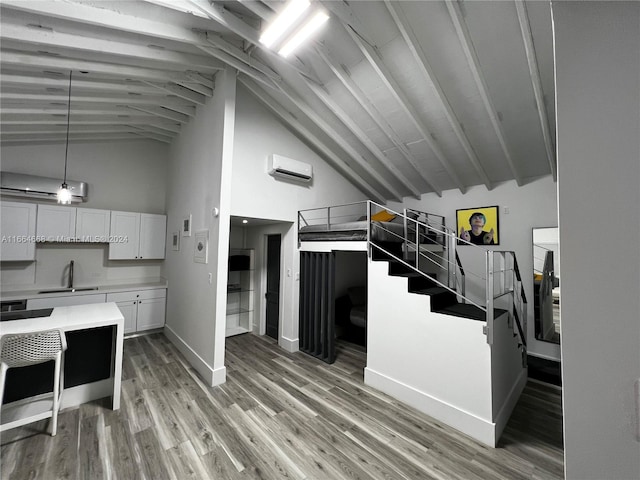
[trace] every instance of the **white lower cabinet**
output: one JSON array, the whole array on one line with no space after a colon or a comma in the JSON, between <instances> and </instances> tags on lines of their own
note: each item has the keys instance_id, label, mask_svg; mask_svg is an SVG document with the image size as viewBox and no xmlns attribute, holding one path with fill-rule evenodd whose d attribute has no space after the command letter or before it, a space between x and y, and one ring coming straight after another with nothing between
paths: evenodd
<instances>
[{"instance_id":1,"label":"white lower cabinet","mask_svg":"<svg viewBox=\"0 0 640 480\"><path fill-rule=\"evenodd\" d=\"M130 333L163 327L165 323L166 305L166 289L155 289L151 290L134 291L106 294L106 302L115 302L119 308L125 319L125 328L124 333Z\"/></svg>"}]
</instances>

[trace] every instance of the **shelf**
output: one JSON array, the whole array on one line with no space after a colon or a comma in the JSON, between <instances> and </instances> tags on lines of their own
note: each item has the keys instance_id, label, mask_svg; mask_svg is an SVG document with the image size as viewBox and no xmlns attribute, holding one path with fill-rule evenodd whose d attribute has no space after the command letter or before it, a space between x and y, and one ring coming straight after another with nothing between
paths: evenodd
<instances>
[{"instance_id":1,"label":"shelf","mask_svg":"<svg viewBox=\"0 0 640 480\"><path fill-rule=\"evenodd\" d=\"M253 290L251 289L234 289L232 290L228 289L227 292L228 294L239 293L246 293L253 292Z\"/></svg>"},{"instance_id":2,"label":"shelf","mask_svg":"<svg viewBox=\"0 0 640 480\"><path fill-rule=\"evenodd\" d=\"M250 332L250 330L246 328L238 326L235 327L227 328L225 334L226 337Z\"/></svg>"},{"instance_id":3,"label":"shelf","mask_svg":"<svg viewBox=\"0 0 640 480\"><path fill-rule=\"evenodd\" d=\"M253 311L252 310L240 308L232 308L234 309L229 309L225 312L227 316L236 315L244 313L250 313Z\"/></svg>"}]
</instances>

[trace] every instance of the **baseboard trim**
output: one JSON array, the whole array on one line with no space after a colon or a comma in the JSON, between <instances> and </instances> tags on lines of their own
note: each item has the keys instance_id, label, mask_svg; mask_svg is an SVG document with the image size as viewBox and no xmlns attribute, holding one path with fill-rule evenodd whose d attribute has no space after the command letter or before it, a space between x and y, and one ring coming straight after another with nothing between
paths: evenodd
<instances>
[{"instance_id":1,"label":"baseboard trim","mask_svg":"<svg viewBox=\"0 0 640 480\"><path fill-rule=\"evenodd\" d=\"M199 374L208 386L216 386L225 383L226 379L226 367L222 367L217 369L213 368L174 331L169 326L165 325L164 330L165 335L176 347Z\"/></svg>"},{"instance_id":2,"label":"baseboard trim","mask_svg":"<svg viewBox=\"0 0 640 480\"><path fill-rule=\"evenodd\" d=\"M523 368L512 388L495 418L495 431L496 443L502 434L515 407L526 385L528 378L528 372L526 368Z\"/></svg>"},{"instance_id":3,"label":"baseboard trim","mask_svg":"<svg viewBox=\"0 0 640 480\"><path fill-rule=\"evenodd\" d=\"M290 353L293 353L299 351L299 339L290 339L286 337L282 336L279 342L279 346L281 347Z\"/></svg>"},{"instance_id":4,"label":"baseboard trim","mask_svg":"<svg viewBox=\"0 0 640 480\"><path fill-rule=\"evenodd\" d=\"M373 370L367 367L364 373L364 380L366 384L386 393L399 400L436 419L464 433L489 446L494 447L497 441L495 424L440 400L414 388Z\"/></svg>"}]
</instances>

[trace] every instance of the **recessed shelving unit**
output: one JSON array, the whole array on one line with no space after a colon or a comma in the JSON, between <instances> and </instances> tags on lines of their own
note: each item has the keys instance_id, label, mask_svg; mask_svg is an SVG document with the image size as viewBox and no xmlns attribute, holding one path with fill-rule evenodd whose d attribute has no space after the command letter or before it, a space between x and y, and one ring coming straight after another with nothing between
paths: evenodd
<instances>
[{"instance_id":1,"label":"recessed shelving unit","mask_svg":"<svg viewBox=\"0 0 640 480\"><path fill-rule=\"evenodd\" d=\"M227 289L226 324L226 337L251 332L253 323L254 291L254 249L230 249L229 256L229 267Z\"/></svg>"}]
</instances>

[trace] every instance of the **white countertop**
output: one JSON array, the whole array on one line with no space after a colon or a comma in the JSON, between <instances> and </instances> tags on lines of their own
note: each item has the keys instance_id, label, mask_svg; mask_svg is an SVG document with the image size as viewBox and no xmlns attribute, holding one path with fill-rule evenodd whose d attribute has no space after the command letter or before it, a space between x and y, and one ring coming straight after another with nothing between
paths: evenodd
<instances>
[{"instance_id":1,"label":"white countertop","mask_svg":"<svg viewBox=\"0 0 640 480\"><path fill-rule=\"evenodd\" d=\"M98 290L90 290L70 292L59 292L43 294L38 293L38 291L45 290L50 290L63 287L41 287L37 289L9 291L2 291L0 294L0 301L7 301L40 298L51 298L67 296L75 296L97 294L104 294L137 290L146 290L160 288L167 288L168 284L165 279L160 279L156 280L136 282L132 280L130 283L103 285L87 285L87 287L92 287L97 286ZM83 285L79 285L75 288L83 288Z\"/></svg>"},{"instance_id":2,"label":"white countertop","mask_svg":"<svg viewBox=\"0 0 640 480\"><path fill-rule=\"evenodd\" d=\"M87 329L110 325L117 325L121 331L124 327L124 317L115 303L102 303L54 308L51 316L7 321L0 323L0 331L1 335L24 333L43 330L58 329L65 331L69 331Z\"/></svg>"}]
</instances>

